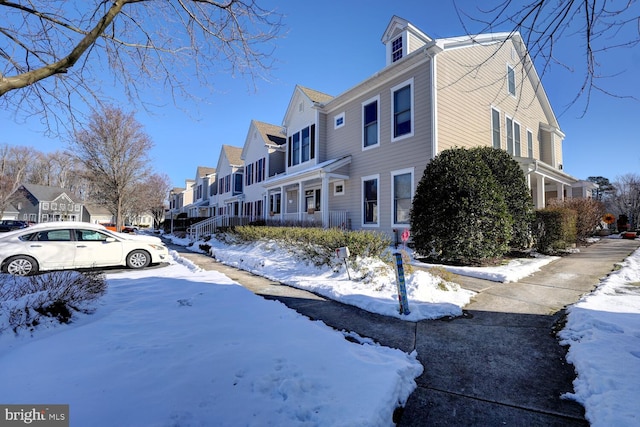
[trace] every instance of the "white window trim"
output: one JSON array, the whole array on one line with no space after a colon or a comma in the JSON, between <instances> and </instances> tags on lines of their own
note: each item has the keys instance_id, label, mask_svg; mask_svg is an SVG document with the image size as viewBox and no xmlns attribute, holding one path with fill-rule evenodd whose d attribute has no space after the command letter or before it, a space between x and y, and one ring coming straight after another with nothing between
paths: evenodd
<instances>
[{"instance_id":1,"label":"white window trim","mask_svg":"<svg viewBox=\"0 0 640 427\"><path fill-rule=\"evenodd\" d=\"M513 137L514 151L512 155L515 156L522 157L522 140L521 136L522 130L522 124L514 119L513 122L513 131L512 133ZM517 153L518 150L515 148L519 145L520 151L519 156ZM516 135L516 124L519 128L520 132L519 131ZM518 138L515 138L517 134Z\"/></svg>"},{"instance_id":2,"label":"white window trim","mask_svg":"<svg viewBox=\"0 0 640 427\"><path fill-rule=\"evenodd\" d=\"M334 184L334 190L333 195L336 196L341 196L345 194L345 191L344 180L339 180L341 181L335 181ZM342 191L338 192L337 188L338 186L342 186Z\"/></svg>"},{"instance_id":3,"label":"white window trim","mask_svg":"<svg viewBox=\"0 0 640 427\"><path fill-rule=\"evenodd\" d=\"M411 177L411 200L412 202L415 194L415 168L413 167L403 169L390 172L391 176L391 214L391 221L393 227L401 227L408 228L411 224L401 223L396 223L395 219L394 205L395 195L394 176L410 173Z\"/></svg>"},{"instance_id":4,"label":"white window trim","mask_svg":"<svg viewBox=\"0 0 640 427\"><path fill-rule=\"evenodd\" d=\"M43 202L42 205L42 209L44 210L48 210L50 209L50 205L49 202Z\"/></svg>"},{"instance_id":5,"label":"white window trim","mask_svg":"<svg viewBox=\"0 0 640 427\"><path fill-rule=\"evenodd\" d=\"M334 129L338 129L344 127L345 123L345 112L343 112L335 116L334 117ZM337 123L339 119L342 119L342 123L338 125Z\"/></svg>"},{"instance_id":6,"label":"white window trim","mask_svg":"<svg viewBox=\"0 0 640 427\"><path fill-rule=\"evenodd\" d=\"M502 147L502 127L501 120L500 118L502 114L499 108L494 107L496 106L491 106L490 113L490 117L491 139L491 147L501 149ZM493 111L496 111L498 114L498 125L500 133L499 138L499 147L495 147L494 145L493 136L493 124L494 126L493 117Z\"/></svg>"},{"instance_id":7,"label":"white window trim","mask_svg":"<svg viewBox=\"0 0 640 427\"><path fill-rule=\"evenodd\" d=\"M362 132L361 141L361 147L363 151L375 148L380 146L380 99L380 95L377 95L361 103L361 134ZM377 101L377 144L372 145L365 147L365 131L364 133L365 117L364 110L365 106L370 104Z\"/></svg>"},{"instance_id":8,"label":"white window trim","mask_svg":"<svg viewBox=\"0 0 640 427\"><path fill-rule=\"evenodd\" d=\"M534 133L531 129L527 128L526 127L527 143L527 155L526 157L533 159L534 157L533 153L534 151L534 144L535 140L534 137ZM528 140L528 135L531 134L531 147L529 147Z\"/></svg>"},{"instance_id":9,"label":"white window trim","mask_svg":"<svg viewBox=\"0 0 640 427\"><path fill-rule=\"evenodd\" d=\"M507 83L507 91L509 95L515 98L516 98L517 88L517 82L515 68L508 63L506 64L507 68L507 77L506 75ZM513 77L514 85L514 91L512 94L509 87L509 73L510 69L513 73L514 79Z\"/></svg>"},{"instance_id":10,"label":"white window trim","mask_svg":"<svg viewBox=\"0 0 640 427\"><path fill-rule=\"evenodd\" d=\"M390 91L391 99L390 97L391 106L390 104L391 115L390 119L391 129L390 127L391 142L394 142L409 138L414 136L415 126L415 122L414 117L415 113L414 100L414 77L391 88ZM411 131L408 133L394 138L394 113L395 115L393 97L395 91L396 91L408 85L410 86L411 110Z\"/></svg>"},{"instance_id":11,"label":"white window trim","mask_svg":"<svg viewBox=\"0 0 640 427\"><path fill-rule=\"evenodd\" d=\"M508 154L512 156L514 155L515 145L514 131L514 127L513 125L514 121L513 117L509 116L505 114L505 150ZM511 131L512 145L512 150L510 153L509 148L509 130ZM511 122L511 127L509 127L508 123L509 119Z\"/></svg>"},{"instance_id":12,"label":"white window trim","mask_svg":"<svg viewBox=\"0 0 640 427\"><path fill-rule=\"evenodd\" d=\"M361 226L364 228L380 228L380 216L381 212L380 197L380 174L365 176L361 177L361 188L360 192L361 198L360 208L361 212L360 216ZM369 180L373 180L377 180L377 184L378 188L377 195L378 217L376 223L365 223L364 219L365 215L364 204L364 183Z\"/></svg>"}]
</instances>

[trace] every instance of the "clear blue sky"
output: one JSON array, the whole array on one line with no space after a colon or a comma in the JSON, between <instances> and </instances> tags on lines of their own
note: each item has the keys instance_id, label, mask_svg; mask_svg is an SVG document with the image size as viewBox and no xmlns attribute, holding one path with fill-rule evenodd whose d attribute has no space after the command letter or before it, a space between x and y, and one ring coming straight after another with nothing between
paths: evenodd
<instances>
[{"instance_id":1,"label":"clear blue sky","mask_svg":"<svg viewBox=\"0 0 640 427\"><path fill-rule=\"evenodd\" d=\"M338 95L382 69L385 64L385 51L380 39L392 16L397 15L406 19L433 38L459 36L465 33L451 2L427 2L423 0L383 1L326 1L320 2L263 0L260 4L276 8L284 15L287 34L278 41L274 56L277 61L270 81L258 81L256 92L249 81L224 75L215 78L217 91L208 96L208 102L197 105L184 101L180 106L188 112L173 107L170 98L165 99L167 107L157 108L150 114L140 110L135 114L156 145L150 154L155 172L167 173L174 186L184 186L184 180L194 178L197 165L215 167L222 143L242 147L251 119L280 125L295 85L299 84L333 95ZM581 99L566 111L566 107L575 97L583 77L581 52L582 38L566 37L555 55L577 71L571 72L557 65L541 79L566 137L564 141L564 171L582 180L592 176L604 176L612 180L626 173L640 173L640 147L636 121L640 120L640 101L593 94L586 116L581 117L586 99ZM614 76L601 83L609 90L618 94L640 97L640 80L637 76L640 68L640 46L608 53L601 58L606 72ZM0 113L0 144L31 146L40 151L47 152L65 148L63 140L43 137L40 121L34 118L24 124L16 125L7 111ZM482 1L459 0L458 5L471 14ZM149 97L162 99L162 93L151 93ZM480 27L471 25L470 31L478 31ZM202 88L192 87L196 93L202 93ZM128 111L129 105L123 101L122 108ZM495 31L507 31L511 28L496 28Z\"/></svg>"}]
</instances>

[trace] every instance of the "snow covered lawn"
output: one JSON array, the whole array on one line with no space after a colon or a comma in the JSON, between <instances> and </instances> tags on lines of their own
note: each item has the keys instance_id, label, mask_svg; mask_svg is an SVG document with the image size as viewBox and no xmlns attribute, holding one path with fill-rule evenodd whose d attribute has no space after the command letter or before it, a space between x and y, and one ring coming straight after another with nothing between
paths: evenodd
<instances>
[{"instance_id":1,"label":"snow covered lawn","mask_svg":"<svg viewBox=\"0 0 640 427\"><path fill-rule=\"evenodd\" d=\"M112 426L187 425L246 426L391 426L393 409L405 403L423 369L414 354L408 354L360 339L359 345L343 338L351 333L334 331L320 322L313 322L280 304L256 296L217 272L204 272L172 251L174 259L168 267L107 275L109 288L93 315L79 315L68 325L42 325L31 335L0 334L0 403L70 403L71 425ZM595 426L640 426L637 404L640 390L640 249L626 259L622 269L606 278L599 288L569 309L568 323L559 336L570 348L568 360L576 366L575 393L567 396L585 405L587 418ZM208 241L217 260L381 314L412 320L458 314L473 294L450 283L443 284L423 270L407 277L411 316L399 315L394 276L379 273L366 281L350 280L344 269L319 269L294 260L274 245L258 244L233 247ZM456 273L509 282L531 274L552 257L514 261L505 266L479 269L455 269ZM379 271L365 260L364 270ZM0 312L0 328L6 321L6 313Z\"/></svg>"},{"instance_id":2,"label":"snow covered lawn","mask_svg":"<svg viewBox=\"0 0 640 427\"><path fill-rule=\"evenodd\" d=\"M219 273L200 271L187 263L173 262L169 267L108 275L109 288L94 315L79 315L73 323L37 329L34 334L15 337L10 331L0 336L0 401L4 404L70 404L71 426L215 425L220 426L390 426L394 408L404 403L415 387L414 380L424 369L415 356L368 342L360 344L347 341L342 334L319 322L313 322L278 302L263 300Z\"/></svg>"},{"instance_id":3,"label":"snow covered lawn","mask_svg":"<svg viewBox=\"0 0 640 427\"><path fill-rule=\"evenodd\" d=\"M637 406L640 401L640 249L625 260L621 269L605 278L597 289L569 308L568 321L560 336L563 344L571 345L566 359L575 366L578 375L574 383L575 393L565 396L574 399L585 407L587 420L595 427L624 426L640 426L640 413Z\"/></svg>"}]
</instances>

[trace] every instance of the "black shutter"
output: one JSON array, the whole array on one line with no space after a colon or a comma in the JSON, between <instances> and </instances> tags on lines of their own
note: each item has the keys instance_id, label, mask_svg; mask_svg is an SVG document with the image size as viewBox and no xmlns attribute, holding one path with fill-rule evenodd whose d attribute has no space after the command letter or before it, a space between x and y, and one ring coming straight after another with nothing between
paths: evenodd
<instances>
[{"instance_id":1,"label":"black shutter","mask_svg":"<svg viewBox=\"0 0 640 427\"><path fill-rule=\"evenodd\" d=\"M288 164L289 168L291 166L292 150L292 138L293 137L289 136L288 143L288 151L287 149L288 155Z\"/></svg>"},{"instance_id":2,"label":"black shutter","mask_svg":"<svg viewBox=\"0 0 640 427\"><path fill-rule=\"evenodd\" d=\"M311 136L310 153L310 158L313 159L315 158L315 124L312 124L311 127L311 132L310 138Z\"/></svg>"}]
</instances>

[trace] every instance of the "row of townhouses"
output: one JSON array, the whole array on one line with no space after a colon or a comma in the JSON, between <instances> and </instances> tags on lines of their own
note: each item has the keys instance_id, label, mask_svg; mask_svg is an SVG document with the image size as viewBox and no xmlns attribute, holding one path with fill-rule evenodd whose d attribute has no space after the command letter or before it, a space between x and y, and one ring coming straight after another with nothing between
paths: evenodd
<instances>
[{"instance_id":1,"label":"row of townhouses","mask_svg":"<svg viewBox=\"0 0 640 427\"><path fill-rule=\"evenodd\" d=\"M296 85L281 125L251 121L243 146L223 145L216 167L198 167L195 178L185 181L185 187L171 190L169 215L218 218L242 217L249 220L298 221L313 222L319 226L375 230L391 234L409 226L409 213L414 192L427 164L440 152L449 148L487 146L506 150L522 166L536 208L544 207L551 198L589 197L592 184L575 178L565 172L562 145L564 137L520 34L500 33L433 39L404 19L394 16L382 36L387 65L373 76L335 97Z\"/></svg>"}]
</instances>

